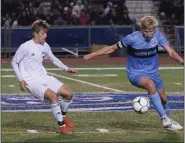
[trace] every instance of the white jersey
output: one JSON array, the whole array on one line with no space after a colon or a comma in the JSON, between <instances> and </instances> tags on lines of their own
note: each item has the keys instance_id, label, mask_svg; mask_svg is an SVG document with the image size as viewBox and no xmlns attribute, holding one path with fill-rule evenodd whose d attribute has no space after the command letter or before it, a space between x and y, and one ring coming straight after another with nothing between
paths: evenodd
<instances>
[{"instance_id":1,"label":"white jersey","mask_svg":"<svg viewBox=\"0 0 185 143\"><path fill-rule=\"evenodd\" d=\"M46 75L47 73L46 69L43 66L43 60L47 58L47 59L51 60L53 64L54 64L58 67L63 69L67 71L68 69L68 67L62 63L59 59L54 56L49 45L45 42L44 44L37 44L32 40L30 40L26 42L20 45L20 46L16 52L11 63L13 69L17 76L20 82L22 80L28 81L29 80L35 79L39 76Z\"/></svg>"}]
</instances>

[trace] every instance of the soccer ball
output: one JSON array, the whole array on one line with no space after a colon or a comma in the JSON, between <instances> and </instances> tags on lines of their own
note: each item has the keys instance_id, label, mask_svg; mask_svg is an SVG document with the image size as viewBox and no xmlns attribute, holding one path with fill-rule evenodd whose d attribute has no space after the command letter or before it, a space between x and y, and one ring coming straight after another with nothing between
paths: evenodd
<instances>
[{"instance_id":1,"label":"soccer ball","mask_svg":"<svg viewBox=\"0 0 185 143\"><path fill-rule=\"evenodd\" d=\"M143 113L147 112L150 106L150 104L149 100L145 97L138 96L138 98L137 96L134 100L133 98L132 105L132 106L135 112L136 111L138 113L144 114Z\"/></svg>"}]
</instances>

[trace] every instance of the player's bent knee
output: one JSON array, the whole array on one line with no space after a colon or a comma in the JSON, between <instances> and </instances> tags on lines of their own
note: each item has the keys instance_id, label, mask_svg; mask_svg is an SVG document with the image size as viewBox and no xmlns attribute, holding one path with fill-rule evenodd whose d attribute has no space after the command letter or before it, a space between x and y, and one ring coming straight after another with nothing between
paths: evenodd
<instances>
[{"instance_id":1,"label":"player's bent knee","mask_svg":"<svg viewBox=\"0 0 185 143\"><path fill-rule=\"evenodd\" d=\"M153 81L149 81L147 84L147 87L151 89L155 89L155 85Z\"/></svg>"},{"instance_id":2,"label":"player's bent knee","mask_svg":"<svg viewBox=\"0 0 185 143\"><path fill-rule=\"evenodd\" d=\"M156 90L156 89L155 85L153 81L149 81L147 84L147 89L150 94L155 94Z\"/></svg>"},{"instance_id":3,"label":"player's bent knee","mask_svg":"<svg viewBox=\"0 0 185 143\"><path fill-rule=\"evenodd\" d=\"M44 99L45 98L51 102L53 104L58 103L58 99L57 96L52 90L48 89L47 89L44 95Z\"/></svg>"},{"instance_id":4,"label":"player's bent knee","mask_svg":"<svg viewBox=\"0 0 185 143\"><path fill-rule=\"evenodd\" d=\"M65 96L63 97L68 100L72 100L73 94L74 93L70 92Z\"/></svg>"}]
</instances>

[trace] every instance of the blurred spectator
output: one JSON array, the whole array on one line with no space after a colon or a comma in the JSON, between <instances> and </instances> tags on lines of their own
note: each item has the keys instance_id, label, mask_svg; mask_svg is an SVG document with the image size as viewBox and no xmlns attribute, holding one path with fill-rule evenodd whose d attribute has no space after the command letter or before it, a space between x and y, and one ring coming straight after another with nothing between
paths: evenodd
<instances>
[{"instance_id":1,"label":"blurred spectator","mask_svg":"<svg viewBox=\"0 0 185 143\"><path fill-rule=\"evenodd\" d=\"M126 0L116 0L120 2L119 3L115 1L102 0L102 1L79 0L53 0L49 1L45 0L33 0L35 1L27 0L18 1L10 0L3 0L2 3L2 14L1 21L2 19L1 25L11 26L28 26L32 24L34 20L40 19L47 20L47 22L51 25L62 25L66 24L71 25L101 25L120 24L124 24L122 21L123 17L122 16L122 12L124 8L128 11L126 5L125 7L124 2ZM105 8L104 4L106 4Z\"/></svg>"},{"instance_id":2,"label":"blurred spectator","mask_svg":"<svg viewBox=\"0 0 185 143\"><path fill-rule=\"evenodd\" d=\"M128 25L132 24L132 22L128 15L128 11L126 10L123 11L122 21L124 25Z\"/></svg>"},{"instance_id":3,"label":"blurred spectator","mask_svg":"<svg viewBox=\"0 0 185 143\"><path fill-rule=\"evenodd\" d=\"M59 10L59 6L60 4L58 0L52 0L51 5L51 10L57 9L58 10Z\"/></svg>"},{"instance_id":4,"label":"blurred spectator","mask_svg":"<svg viewBox=\"0 0 185 143\"><path fill-rule=\"evenodd\" d=\"M104 11L104 16L108 16L107 15L110 11L113 5L112 2L108 2L107 5L107 6Z\"/></svg>"},{"instance_id":5,"label":"blurred spectator","mask_svg":"<svg viewBox=\"0 0 185 143\"><path fill-rule=\"evenodd\" d=\"M117 9L113 7L110 12L109 24L110 23L112 25L117 25L121 24L121 19L118 14L116 10Z\"/></svg>"},{"instance_id":6,"label":"blurred spectator","mask_svg":"<svg viewBox=\"0 0 185 143\"><path fill-rule=\"evenodd\" d=\"M161 12L160 15L160 20L162 23L166 25L167 23L168 25L168 19L165 13L163 12Z\"/></svg>"},{"instance_id":7,"label":"blurred spectator","mask_svg":"<svg viewBox=\"0 0 185 143\"><path fill-rule=\"evenodd\" d=\"M73 17L78 18L80 17L81 10L84 9L84 5L83 5L81 0L77 0L76 5L73 7L72 12Z\"/></svg>"},{"instance_id":8,"label":"blurred spectator","mask_svg":"<svg viewBox=\"0 0 185 143\"><path fill-rule=\"evenodd\" d=\"M65 21L59 16L54 22L53 24L58 26L61 25L66 25L68 23Z\"/></svg>"},{"instance_id":9,"label":"blurred spectator","mask_svg":"<svg viewBox=\"0 0 185 143\"><path fill-rule=\"evenodd\" d=\"M64 7L64 8L61 15L62 15L62 18L66 21L70 21L71 17L72 11L71 7L66 7L68 6Z\"/></svg>"},{"instance_id":10,"label":"blurred spectator","mask_svg":"<svg viewBox=\"0 0 185 143\"><path fill-rule=\"evenodd\" d=\"M79 19L79 25L87 25L89 22L89 15L85 10L81 10L81 13Z\"/></svg>"},{"instance_id":11,"label":"blurred spectator","mask_svg":"<svg viewBox=\"0 0 185 143\"><path fill-rule=\"evenodd\" d=\"M12 20L10 16L8 15L10 14L6 14L4 20L4 26L6 27L10 27L12 22Z\"/></svg>"},{"instance_id":12,"label":"blurred spectator","mask_svg":"<svg viewBox=\"0 0 185 143\"><path fill-rule=\"evenodd\" d=\"M18 20L18 25L22 26L26 26L30 25L28 18L25 11L22 11L22 12L19 17Z\"/></svg>"},{"instance_id":13,"label":"blurred spectator","mask_svg":"<svg viewBox=\"0 0 185 143\"><path fill-rule=\"evenodd\" d=\"M97 13L97 9L95 5L92 5L89 10L90 15L89 13L90 17L90 21L91 25L96 25L97 23L98 16Z\"/></svg>"},{"instance_id":14,"label":"blurred spectator","mask_svg":"<svg viewBox=\"0 0 185 143\"><path fill-rule=\"evenodd\" d=\"M180 25L184 23L184 20L183 22L182 17L184 13L184 4L183 0L177 0L173 1L169 0L165 0L161 1L159 8L159 13L160 19L163 24L172 25Z\"/></svg>"}]
</instances>

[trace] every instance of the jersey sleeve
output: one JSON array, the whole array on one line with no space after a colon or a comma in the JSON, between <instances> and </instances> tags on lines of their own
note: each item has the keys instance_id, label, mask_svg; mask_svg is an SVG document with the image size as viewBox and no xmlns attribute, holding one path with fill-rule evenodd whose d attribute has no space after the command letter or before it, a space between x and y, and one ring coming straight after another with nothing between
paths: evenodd
<instances>
[{"instance_id":1,"label":"jersey sleeve","mask_svg":"<svg viewBox=\"0 0 185 143\"><path fill-rule=\"evenodd\" d=\"M122 47L128 48L131 44L132 46L133 40L133 36L130 34L125 37L121 39L123 40L120 40L117 44L117 46L120 48L124 48Z\"/></svg>"},{"instance_id":2,"label":"jersey sleeve","mask_svg":"<svg viewBox=\"0 0 185 143\"><path fill-rule=\"evenodd\" d=\"M20 46L16 52L12 60L13 61L17 63L20 63L25 56L25 52L26 54L25 49L23 45L20 45Z\"/></svg>"},{"instance_id":3,"label":"jersey sleeve","mask_svg":"<svg viewBox=\"0 0 185 143\"><path fill-rule=\"evenodd\" d=\"M168 44L169 44L169 42L160 31L158 34L158 41L159 45L163 47Z\"/></svg>"},{"instance_id":4,"label":"jersey sleeve","mask_svg":"<svg viewBox=\"0 0 185 143\"><path fill-rule=\"evenodd\" d=\"M65 70L66 72L68 69L68 67L62 63L59 59L55 57L51 50L50 46L47 44L47 49L48 47L47 54L47 58L49 58L53 64L57 66L57 67Z\"/></svg>"},{"instance_id":5,"label":"jersey sleeve","mask_svg":"<svg viewBox=\"0 0 185 143\"><path fill-rule=\"evenodd\" d=\"M24 59L25 55L26 54L25 49L23 45L21 45L16 52L13 58L11 63L13 70L14 71L16 75L19 80L19 81L23 80L19 69L19 63Z\"/></svg>"}]
</instances>

